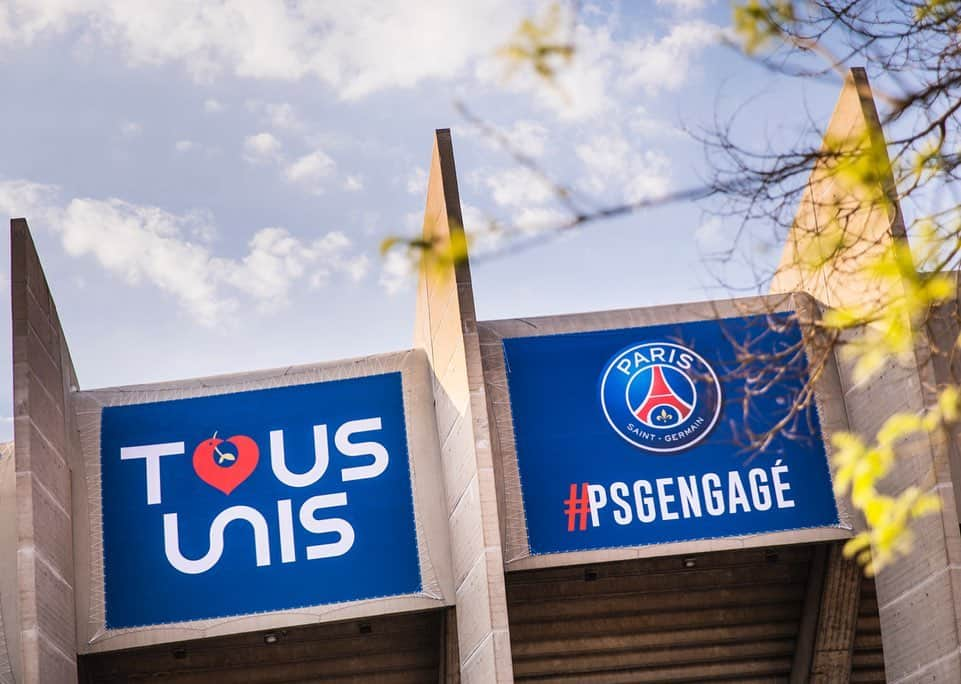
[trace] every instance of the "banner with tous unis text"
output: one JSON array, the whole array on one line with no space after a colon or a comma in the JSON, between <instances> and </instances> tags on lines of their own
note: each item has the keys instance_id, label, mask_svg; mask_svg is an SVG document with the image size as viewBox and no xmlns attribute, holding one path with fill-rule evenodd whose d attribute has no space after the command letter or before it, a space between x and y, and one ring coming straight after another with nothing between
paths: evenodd
<instances>
[{"instance_id":1,"label":"banner with tous unis text","mask_svg":"<svg viewBox=\"0 0 961 684\"><path fill-rule=\"evenodd\" d=\"M423 587L416 527L402 377L400 372L153 402L108 406L101 408L99 450L105 627L109 630L260 613L419 593Z\"/></svg>"}]
</instances>

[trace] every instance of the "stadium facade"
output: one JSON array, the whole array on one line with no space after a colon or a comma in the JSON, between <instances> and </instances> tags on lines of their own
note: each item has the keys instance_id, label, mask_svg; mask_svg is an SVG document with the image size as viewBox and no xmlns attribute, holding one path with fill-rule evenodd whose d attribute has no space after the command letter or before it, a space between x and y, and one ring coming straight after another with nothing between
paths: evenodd
<instances>
[{"instance_id":1,"label":"stadium facade","mask_svg":"<svg viewBox=\"0 0 961 684\"><path fill-rule=\"evenodd\" d=\"M958 337L954 301L936 313L910 364L891 364L867 383L854 383L852 365L823 345L813 321L824 307L858 304L874 286L859 268L806 270L796 267L801 235L819 224L821 199L845 202L844 191L816 167L770 295L660 307L490 321L476 319L469 262L438 262L420 273L413 347L405 351L298 367L129 387L81 389L26 219L11 222L15 441L0 452L0 682L370 682L943 682L961 682L961 533L956 502L961 470L956 439L927 437L906 442L886 486L898 491L912 484L938 493L943 510L920 521L913 552L869 579L840 550L863 522L833 489L828 436L849 429L872 435L892 412L922 410L954 370L930 354ZM450 132L436 132L426 203L423 239L442 247L464 240ZM827 134L840 137L866 130L873 145L884 145L866 76L854 69L842 91ZM906 236L890 177L881 181L892 202L882 210L853 208L848 230L871 251Z\"/></svg>"}]
</instances>

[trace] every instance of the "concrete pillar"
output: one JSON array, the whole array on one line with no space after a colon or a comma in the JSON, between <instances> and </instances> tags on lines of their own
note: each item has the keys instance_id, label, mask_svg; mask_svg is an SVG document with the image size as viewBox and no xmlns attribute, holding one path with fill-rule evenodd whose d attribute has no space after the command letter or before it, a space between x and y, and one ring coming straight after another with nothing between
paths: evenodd
<instances>
[{"instance_id":1,"label":"concrete pillar","mask_svg":"<svg viewBox=\"0 0 961 684\"><path fill-rule=\"evenodd\" d=\"M7 574L8 559L0 560L0 575L6 582L0 589L7 650L15 682L27 684L57 684L77 681L73 554L71 516L70 463L80 451L70 396L77 382L58 316L25 219L11 221L11 290L13 323L15 484L16 497L15 572ZM15 593L11 596L10 582L16 581Z\"/></svg>"},{"instance_id":2,"label":"concrete pillar","mask_svg":"<svg viewBox=\"0 0 961 684\"><path fill-rule=\"evenodd\" d=\"M810 670L810 684L829 684L847 680L851 676L854 644L860 601L861 571L854 561L842 557L842 544L831 544L828 554L816 635Z\"/></svg>"},{"instance_id":3,"label":"concrete pillar","mask_svg":"<svg viewBox=\"0 0 961 684\"><path fill-rule=\"evenodd\" d=\"M466 260L456 264L442 263L422 269L418 285L415 345L426 350L434 375L434 399L444 472L451 541L452 564L456 591L457 636L461 676L465 684L487 684L513 681L501 542L484 382L469 265ZM428 186L423 235L425 241L445 246L464 236L450 132L440 129L436 134Z\"/></svg>"},{"instance_id":4,"label":"concrete pillar","mask_svg":"<svg viewBox=\"0 0 961 684\"><path fill-rule=\"evenodd\" d=\"M899 446L896 468L881 486L884 491L895 492L913 485L938 493L943 502L942 513L925 517L917 526L913 552L880 573L876 579L887 678L892 682L961 682L961 539L953 483L959 476L951 471L950 454L953 447L940 436L919 436ZM879 178L876 193L854 194L837 181L827 160L815 165L788 240L782 262L771 287L774 292L805 290L829 306L848 306L876 302L890 284L876 281L862 269L862 264L906 235L892 174ZM921 339L911 364L888 363L869 383L854 383L851 364L839 357L841 383L850 429L872 437L889 416L900 411L917 412L929 405L939 384L930 360L931 342ZM863 69L854 69L847 78L825 136L836 140L865 134L878 155L886 155L886 147L867 78ZM846 257L815 267L802 263L805 246L828 226L842 226L847 246Z\"/></svg>"},{"instance_id":5,"label":"concrete pillar","mask_svg":"<svg viewBox=\"0 0 961 684\"><path fill-rule=\"evenodd\" d=\"M0 444L0 684L14 684L14 659L19 659L19 654L15 646L18 642L18 626L16 621L18 592L16 573L17 528L16 523L17 502L16 497L16 479L13 442Z\"/></svg>"}]
</instances>

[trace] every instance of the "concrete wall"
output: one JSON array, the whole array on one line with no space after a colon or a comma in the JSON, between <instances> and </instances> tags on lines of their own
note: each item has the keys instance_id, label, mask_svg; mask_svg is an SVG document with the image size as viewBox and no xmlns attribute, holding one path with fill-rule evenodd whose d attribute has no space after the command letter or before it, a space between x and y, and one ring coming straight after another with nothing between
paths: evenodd
<instances>
[{"instance_id":1,"label":"concrete wall","mask_svg":"<svg viewBox=\"0 0 961 684\"><path fill-rule=\"evenodd\" d=\"M887 676L891 682L961 682L961 538L951 464L952 445L945 436L919 436L900 445L895 470L882 484L882 492L899 492L912 485L940 495L943 506L940 514L925 517L917 527L913 552L877 575L877 590ZM879 297L897 293L897 286L878 282L860 266L906 234L891 175L880 179L876 194L887 199L873 202L852 193L836 181L827 162L815 167L771 291L782 293L802 288L830 307L877 303ZM868 382L854 382L851 362L839 358L841 388L851 429L871 437L893 412L919 412L932 401L938 382L931 358L932 341L920 343L910 364L889 363ZM843 89L827 132L834 137L863 134L884 155L884 142L869 84L863 70L853 70ZM844 226L850 257L813 269L799 262L800 246L832 221L837 206L844 210Z\"/></svg>"},{"instance_id":2,"label":"concrete wall","mask_svg":"<svg viewBox=\"0 0 961 684\"><path fill-rule=\"evenodd\" d=\"M14 219L11 224L11 288L13 324L14 416L16 491L16 577L18 592L13 623L20 628L6 641L16 682L54 684L76 681L73 545L72 541L70 467L80 450L72 410L72 394L78 384L58 316L26 220ZM10 602L4 585L3 608L6 617Z\"/></svg>"},{"instance_id":3,"label":"concrete wall","mask_svg":"<svg viewBox=\"0 0 961 684\"><path fill-rule=\"evenodd\" d=\"M434 398L442 457L452 548L452 560L457 602L457 629L461 676L465 682L483 684L513 681L498 510L488 413L469 265L465 260L455 265L444 262L423 268L418 285L415 345L426 350L434 375ZM436 133L428 187L423 234L425 240L438 245L441 250L464 234L450 134L446 129Z\"/></svg>"},{"instance_id":4,"label":"concrete wall","mask_svg":"<svg viewBox=\"0 0 961 684\"><path fill-rule=\"evenodd\" d=\"M961 681L961 645L959 623L961 616L961 540L946 440L938 437L921 436L907 441L898 447L896 469L882 484L881 491L895 493L913 485L936 492L942 500L941 513L924 517L916 526L914 546L910 554L884 570L877 577L878 602L884 641L886 669L891 682L924 682ZM849 366L841 371L845 399L852 428L862 434L874 435L889 415L900 411L917 412L930 403L930 391L918 368L890 363L869 383L856 384L852 380Z\"/></svg>"},{"instance_id":5,"label":"concrete wall","mask_svg":"<svg viewBox=\"0 0 961 684\"><path fill-rule=\"evenodd\" d=\"M937 391L948 384L961 385L961 347L957 344L961 331L961 300L955 298L935 308L930 314L925 326L926 343L923 348L918 350L917 361L927 377L933 376ZM955 502L961 502L961 426L956 426L944 444Z\"/></svg>"},{"instance_id":6,"label":"concrete wall","mask_svg":"<svg viewBox=\"0 0 961 684\"><path fill-rule=\"evenodd\" d=\"M15 645L19 643L18 607L17 605L18 593L16 563L17 555L17 534L16 513L17 509L16 488L16 478L13 442L0 444L0 684L14 684L12 659L19 656Z\"/></svg>"}]
</instances>

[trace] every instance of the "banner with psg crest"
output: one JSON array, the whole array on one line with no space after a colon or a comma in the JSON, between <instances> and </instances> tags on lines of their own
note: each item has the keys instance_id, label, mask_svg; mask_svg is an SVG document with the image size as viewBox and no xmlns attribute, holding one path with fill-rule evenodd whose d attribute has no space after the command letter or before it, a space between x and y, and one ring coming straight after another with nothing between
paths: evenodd
<instances>
[{"instance_id":1,"label":"banner with psg crest","mask_svg":"<svg viewBox=\"0 0 961 684\"><path fill-rule=\"evenodd\" d=\"M804 400L809 368L800 330L791 312L633 328L503 339L503 349L529 548L531 555L707 539L840 525L816 404Z\"/></svg>"}]
</instances>

